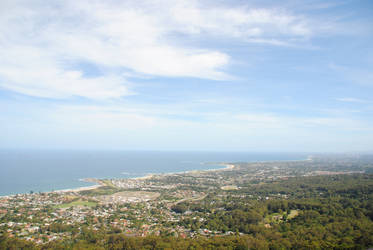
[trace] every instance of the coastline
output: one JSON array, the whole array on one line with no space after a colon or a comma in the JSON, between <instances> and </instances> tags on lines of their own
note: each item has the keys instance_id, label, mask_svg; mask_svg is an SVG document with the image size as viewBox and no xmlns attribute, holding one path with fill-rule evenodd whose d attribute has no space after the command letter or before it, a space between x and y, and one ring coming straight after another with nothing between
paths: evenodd
<instances>
[{"instance_id":1,"label":"coastline","mask_svg":"<svg viewBox=\"0 0 373 250\"><path fill-rule=\"evenodd\" d=\"M155 176L157 175L161 175L163 174L149 173L143 176L128 178L125 179L134 180L143 180L150 179Z\"/></svg>"},{"instance_id":2,"label":"coastline","mask_svg":"<svg viewBox=\"0 0 373 250\"><path fill-rule=\"evenodd\" d=\"M221 168L216 168L197 170L191 170L176 172L158 173L149 173L144 176L129 178L127 179L134 180L144 180L149 179L155 176L163 176L179 174L198 173L202 172L215 171L222 171L231 170L235 168L235 167L234 163L216 163L215 166L225 166Z\"/></svg>"},{"instance_id":3,"label":"coastline","mask_svg":"<svg viewBox=\"0 0 373 250\"><path fill-rule=\"evenodd\" d=\"M97 184L97 185L82 187L77 188L67 189L58 190L50 192L45 192L48 193L60 193L77 192L91 190L104 186L100 184Z\"/></svg>"},{"instance_id":4,"label":"coastline","mask_svg":"<svg viewBox=\"0 0 373 250\"><path fill-rule=\"evenodd\" d=\"M180 174L197 173L213 171L223 171L234 170L234 169L239 162L230 163L224 162L214 163L204 162L200 164L204 164L208 165L209 164L217 166L225 166L221 168L215 168L199 170L190 170L177 172L161 173L150 173L145 175L145 176L129 178L127 179L138 180L144 180L149 179L157 175L171 175ZM312 155L308 155L306 159L292 160L277 160L257 161L243 162L246 163L253 163L251 164L260 163L265 163L286 162L303 162L312 161Z\"/></svg>"},{"instance_id":5,"label":"coastline","mask_svg":"<svg viewBox=\"0 0 373 250\"><path fill-rule=\"evenodd\" d=\"M135 177L131 178L127 178L125 179L136 180L145 180L150 179L155 176L158 175L169 175L178 174L195 173L211 171L224 171L234 169L235 165L231 163L220 163L214 165L226 166L222 168L214 168L202 170L192 170L176 172L162 173L149 173L143 176ZM41 193L63 193L76 192L92 190L105 186L107 185L100 180L102 179L92 178L82 178L84 179L80 179L80 181L92 183L97 183L94 185L75 188L70 188L58 190L43 192ZM20 194L16 194L0 196L0 198L5 198L14 196L19 195L24 195L29 193L18 193Z\"/></svg>"},{"instance_id":6,"label":"coastline","mask_svg":"<svg viewBox=\"0 0 373 250\"><path fill-rule=\"evenodd\" d=\"M100 187L101 187L105 186L105 182L104 184L100 179L94 178L82 178L84 179L80 179L80 181L85 182L91 183L95 183L95 185L89 186L87 186L75 188L66 189L53 191L53 193L60 193L75 192L86 191L96 189Z\"/></svg>"},{"instance_id":7,"label":"coastline","mask_svg":"<svg viewBox=\"0 0 373 250\"><path fill-rule=\"evenodd\" d=\"M234 163L220 162L212 163L214 162L202 162L201 164L207 165L209 164L214 165L215 168L207 169L181 171L179 172L155 173L149 173L142 176L135 177L129 178L124 178L122 179L137 180L146 180L158 175L162 176L163 175L168 175L183 174L194 173L194 174L203 172L218 171L226 171L233 170L239 162ZM105 179L91 178L84 178L79 180L82 181L91 183L95 183L95 185L86 186L74 188L69 188L57 190L42 192L40 193L62 193L77 192L97 189L107 185L101 181ZM244 162L247 163L260 163L281 162L308 161L312 161L312 157L310 154L306 159L298 160L278 160L260 161ZM4 195L0 195L0 198L5 198L20 195L26 195L30 193L18 193L16 194ZM216 168L216 166L222 166L222 168Z\"/></svg>"},{"instance_id":8,"label":"coastline","mask_svg":"<svg viewBox=\"0 0 373 250\"><path fill-rule=\"evenodd\" d=\"M194 173L216 171L222 171L233 170L235 167L235 163L217 163L213 165L220 166L224 166L221 168L214 168L202 170L194 170L182 172L183 173Z\"/></svg>"},{"instance_id":9,"label":"coastline","mask_svg":"<svg viewBox=\"0 0 373 250\"><path fill-rule=\"evenodd\" d=\"M79 180L83 182L96 183L95 185L79 187L75 188L71 188L55 190L51 191L39 192L35 192L34 194L42 193L46 194L53 193L62 193L77 192L91 190L96 189L100 187L105 186L99 179L89 178L84 178L86 179L81 179ZM7 198L16 196L21 195L30 195L30 193L16 193L18 194L0 195L0 199L3 198Z\"/></svg>"}]
</instances>

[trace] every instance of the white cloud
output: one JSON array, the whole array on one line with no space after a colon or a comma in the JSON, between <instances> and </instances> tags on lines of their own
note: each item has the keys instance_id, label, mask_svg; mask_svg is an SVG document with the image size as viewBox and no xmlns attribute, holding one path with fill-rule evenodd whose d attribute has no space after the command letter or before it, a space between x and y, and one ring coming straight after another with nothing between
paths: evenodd
<instances>
[{"instance_id":1,"label":"white cloud","mask_svg":"<svg viewBox=\"0 0 373 250\"><path fill-rule=\"evenodd\" d=\"M185 44L179 35L191 36L200 39L208 39L212 37L230 39L237 39L275 45L286 45L289 40L308 38L313 33L305 17L290 14L283 10L273 9L250 8L246 6L229 7L221 5L206 5L199 1L144 1L140 3L133 1L65 1L61 3L33 0L35 1L1 1L0 6L0 86L24 94L43 97L60 98L79 96L96 99L116 98L132 93L128 88L129 78L122 72L127 71L146 76L193 77L217 80L232 79L224 70L231 60L229 55L218 50ZM78 66L82 62L87 62L103 70L99 76L86 76L84 66Z\"/></svg>"},{"instance_id":2,"label":"white cloud","mask_svg":"<svg viewBox=\"0 0 373 250\"><path fill-rule=\"evenodd\" d=\"M233 7L229 8L222 6L217 7L203 6L200 2L194 1L180 1L169 9L171 18L175 20L176 30L182 29L186 32L193 34L199 34L207 32L215 35L244 38L261 37L301 36L302 37L311 35L312 31L308 26L306 19L302 17L290 14L282 10L276 9L251 8L248 6Z\"/></svg>"},{"instance_id":3,"label":"white cloud","mask_svg":"<svg viewBox=\"0 0 373 250\"><path fill-rule=\"evenodd\" d=\"M131 93L124 84L126 80L116 75L109 75L94 77L85 77L81 71L77 70L64 69L53 57L43 51L42 49L29 47L9 47L9 50L2 52L3 58L8 59L6 64L2 64L0 68L0 77L1 75L0 85L8 89L28 95L43 97L58 98L64 98L72 96L82 96L95 99L100 99L111 98L131 94Z\"/></svg>"}]
</instances>

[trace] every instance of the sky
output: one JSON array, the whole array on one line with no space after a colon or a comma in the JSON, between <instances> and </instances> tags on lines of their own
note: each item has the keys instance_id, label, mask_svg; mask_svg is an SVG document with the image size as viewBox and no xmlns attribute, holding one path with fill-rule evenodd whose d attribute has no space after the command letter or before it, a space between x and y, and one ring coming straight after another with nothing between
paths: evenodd
<instances>
[{"instance_id":1,"label":"sky","mask_svg":"<svg viewBox=\"0 0 373 250\"><path fill-rule=\"evenodd\" d=\"M373 152L373 1L347 0L324 1L310 0L301 1L197 0L145 0L141 1L113 0L65 0L61 1L17 0L1 0L0 6L0 148L9 149L149 150L237 151L264 152Z\"/></svg>"}]
</instances>

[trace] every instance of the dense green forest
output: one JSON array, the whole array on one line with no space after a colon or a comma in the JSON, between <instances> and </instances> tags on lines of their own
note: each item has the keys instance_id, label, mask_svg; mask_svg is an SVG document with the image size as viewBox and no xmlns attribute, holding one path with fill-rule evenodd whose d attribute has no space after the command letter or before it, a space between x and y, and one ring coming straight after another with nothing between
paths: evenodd
<instances>
[{"instance_id":1,"label":"dense green forest","mask_svg":"<svg viewBox=\"0 0 373 250\"><path fill-rule=\"evenodd\" d=\"M229 195L220 196L218 192L209 194L204 200L184 202L175 205L172 210L178 213L194 212L200 219L187 219L176 222L172 222L174 226L183 225L195 231L204 230L227 232L227 236L198 236L191 238L176 237L166 233L157 236L135 237L127 236L120 232L101 230L83 226L79 234L74 234L68 239L38 245L15 238L9 238L4 231L0 239L0 249L249 249L366 249L373 246L373 175L366 174L321 176L307 177L297 177L268 183L248 185L241 189L229 191Z\"/></svg>"}]
</instances>

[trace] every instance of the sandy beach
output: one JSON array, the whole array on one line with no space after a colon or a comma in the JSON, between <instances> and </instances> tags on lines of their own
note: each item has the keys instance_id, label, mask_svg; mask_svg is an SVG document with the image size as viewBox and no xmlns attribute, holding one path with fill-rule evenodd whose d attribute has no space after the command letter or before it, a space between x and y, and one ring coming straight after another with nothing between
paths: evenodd
<instances>
[{"instance_id":1,"label":"sandy beach","mask_svg":"<svg viewBox=\"0 0 373 250\"><path fill-rule=\"evenodd\" d=\"M156 175L154 174L147 174L147 175L139 177L135 177L131 178L128 179L135 180L144 180L152 178L152 177Z\"/></svg>"},{"instance_id":2,"label":"sandy beach","mask_svg":"<svg viewBox=\"0 0 373 250\"><path fill-rule=\"evenodd\" d=\"M85 179L81 179L80 181L92 183L96 183L96 185L81 187L77 188L65 189L53 191L53 193L62 193L73 192L77 192L91 190L104 186L106 185L100 180L95 178L83 178Z\"/></svg>"},{"instance_id":3,"label":"sandy beach","mask_svg":"<svg viewBox=\"0 0 373 250\"><path fill-rule=\"evenodd\" d=\"M62 193L73 192L77 192L91 190L104 186L102 184L98 184L96 185L84 187L81 187L77 188L69 189L57 190L49 193Z\"/></svg>"}]
</instances>

